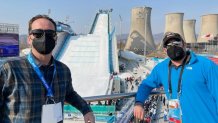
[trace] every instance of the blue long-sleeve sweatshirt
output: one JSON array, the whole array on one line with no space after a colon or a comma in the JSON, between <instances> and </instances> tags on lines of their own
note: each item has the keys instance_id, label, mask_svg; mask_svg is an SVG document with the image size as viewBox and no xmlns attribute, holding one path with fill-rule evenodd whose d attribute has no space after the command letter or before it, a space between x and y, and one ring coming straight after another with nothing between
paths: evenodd
<instances>
[{"instance_id":1,"label":"blue long-sleeve sweatshirt","mask_svg":"<svg viewBox=\"0 0 218 123\"><path fill-rule=\"evenodd\" d=\"M190 54L191 57L189 61L185 66L184 71L182 76L181 93L180 99L182 114L182 123L218 123L218 66L213 62L205 57L196 55L192 51ZM168 65L170 60L169 58L155 66L150 75L144 80L142 82L138 90L136 97L136 102L143 104L148 97L152 89L163 85L167 97L169 100L168 85ZM171 72L172 94L173 99L177 98L177 92L179 75L181 70L181 66L177 68L172 67Z\"/></svg>"}]
</instances>

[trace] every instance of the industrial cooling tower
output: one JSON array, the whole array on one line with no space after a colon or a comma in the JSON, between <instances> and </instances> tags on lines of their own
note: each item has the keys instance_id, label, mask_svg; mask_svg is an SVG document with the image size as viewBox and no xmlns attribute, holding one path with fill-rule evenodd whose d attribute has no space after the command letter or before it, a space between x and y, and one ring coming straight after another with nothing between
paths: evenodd
<instances>
[{"instance_id":1,"label":"industrial cooling tower","mask_svg":"<svg viewBox=\"0 0 218 123\"><path fill-rule=\"evenodd\" d=\"M168 32L172 32L179 33L183 38L184 39L183 24L183 19L184 13L168 13L170 14L166 14L165 19L165 33Z\"/></svg>"},{"instance_id":2,"label":"industrial cooling tower","mask_svg":"<svg viewBox=\"0 0 218 123\"><path fill-rule=\"evenodd\" d=\"M127 42L124 49L126 50L130 50L136 52L134 53L138 53L142 54L144 51L144 50L148 51L155 50L155 45L154 40L152 34L150 21L151 11L152 8L148 7L138 7L132 9L131 22L131 27ZM146 48L145 46L146 44Z\"/></svg>"},{"instance_id":3,"label":"industrial cooling tower","mask_svg":"<svg viewBox=\"0 0 218 123\"><path fill-rule=\"evenodd\" d=\"M184 20L183 23L183 27L184 35L186 43L196 43L197 39L196 40L195 26L196 20L192 19L194 20Z\"/></svg>"},{"instance_id":4,"label":"industrial cooling tower","mask_svg":"<svg viewBox=\"0 0 218 123\"><path fill-rule=\"evenodd\" d=\"M201 22L200 33L199 33L197 42L199 43L204 42L208 42L208 40L214 38L212 37L217 36L218 32L218 14L207 14L209 15L205 15L201 16Z\"/></svg>"}]
</instances>

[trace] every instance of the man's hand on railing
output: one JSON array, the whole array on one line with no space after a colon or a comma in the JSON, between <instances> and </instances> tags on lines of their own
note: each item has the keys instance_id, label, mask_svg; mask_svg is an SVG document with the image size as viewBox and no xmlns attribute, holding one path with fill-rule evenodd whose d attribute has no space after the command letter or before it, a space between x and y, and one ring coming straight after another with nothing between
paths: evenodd
<instances>
[{"instance_id":1,"label":"man's hand on railing","mask_svg":"<svg viewBox=\"0 0 218 123\"><path fill-rule=\"evenodd\" d=\"M93 112L90 112L84 115L84 119L85 123L95 123L95 118Z\"/></svg>"},{"instance_id":2,"label":"man's hand on railing","mask_svg":"<svg viewBox=\"0 0 218 123\"><path fill-rule=\"evenodd\" d=\"M143 120L144 118L144 108L140 105L135 105L134 108L134 116L136 119Z\"/></svg>"}]
</instances>

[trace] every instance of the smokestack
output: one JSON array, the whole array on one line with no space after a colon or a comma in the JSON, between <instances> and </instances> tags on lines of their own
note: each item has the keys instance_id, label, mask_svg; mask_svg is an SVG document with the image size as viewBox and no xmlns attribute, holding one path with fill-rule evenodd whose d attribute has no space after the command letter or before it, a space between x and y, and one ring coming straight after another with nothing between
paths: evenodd
<instances>
[{"instance_id":1,"label":"smokestack","mask_svg":"<svg viewBox=\"0 0 218 123\"><path fill-rule=\"evenodd\" d=\"M151 13L151 9L153 8L147 7L137 7L132 9L131 22L131 27L127 42L124 49L127 50L131 50L137 53L138 52L139 54L139 51L144 51L145 47L143 46L146 45L146 51L154 50L155 49L155 45L151 29L150 19ZM146 43L145 41L146 38Z\"/></svg>"},{"instance_id":2,"label":"smokestack","mask_svg":"<svg viewBox=\"0 0 218 123\"><path fill-rule=\"evenodd\" d=\"M201 16L201 22L200 33L199 33L197 42L199 43L204 42L208 42L208 39L210 39L218 34L218 14L207 14L209 15L205 15Z\"/></svg>"},{"instance_id":3,"label":"smokestack","mask_svg":"<svg viewBox=\"0 0 218 123\"><path fill-rule=\"evenodd\" d=\"M196 43L197 42L195 30L195 26L196 20L192 19L193 20L184 20L183 23L183 27L184 35L186 43Z\"/></svg>"},{"instance_id":4,"label":"smokestack","mask_svg":"<svg viewBox=\"0 0 218 123\"><path fill-rule=\"evenodd\" d=\"M165 19L165 33L168 32L172 32L179 33L183 38L184 39L183 24L183 19L184 13L168 13L170 14L166 14Z\"/></svg>"}]
</instances>

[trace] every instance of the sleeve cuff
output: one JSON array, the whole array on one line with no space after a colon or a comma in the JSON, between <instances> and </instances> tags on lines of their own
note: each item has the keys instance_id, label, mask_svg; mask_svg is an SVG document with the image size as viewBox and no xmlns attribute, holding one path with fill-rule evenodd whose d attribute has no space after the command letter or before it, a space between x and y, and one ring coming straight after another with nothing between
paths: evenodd
<instances>
[{"instance_id":1,"label":"sleeve cuff","mask_svg":"<svg viewBox=\"0 0 218 123\"><path fill-rule=\"evenodd\" d=\"M87 106L82 112L83 116L90 112L93 112L90 106L88 104Z\"/></svg>"},{"instance_id":2,"label":"sleeve cuff","mask_svg":"<svg viewBox=\"0 0 218 123\"><path fill-rule=\"evenodd\" d=\"M144 107L144 104L142 102L136 101L134 105L137 106L139 105L140 106Z\"/></svg>"}]
</instances>

